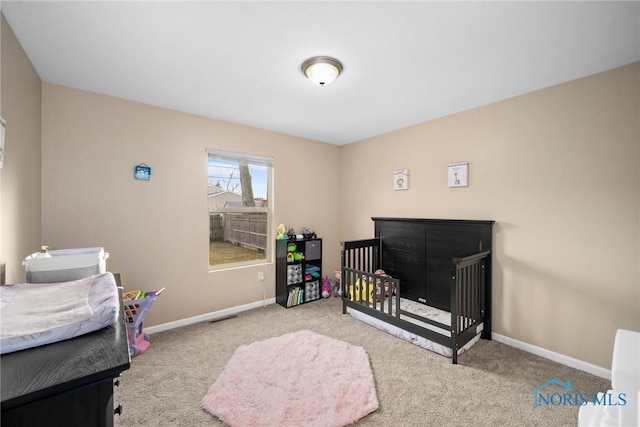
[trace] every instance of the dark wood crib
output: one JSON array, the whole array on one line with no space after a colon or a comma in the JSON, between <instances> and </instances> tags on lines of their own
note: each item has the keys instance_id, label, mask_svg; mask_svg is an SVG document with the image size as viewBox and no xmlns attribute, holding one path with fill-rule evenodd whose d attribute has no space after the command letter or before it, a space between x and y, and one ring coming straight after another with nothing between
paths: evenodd
<instances>
[{"instance_id":1,"label":"dark wood crib","mask_svg":"<svg viewBox=\"0 0 640 427\"><path fill-rule=\"evenodd\" d=\"M493 221L390 218L374 217L376 238L363 240L342 242L341 261L343 314L349 308L451 349L452 362L457 364L458 352L478 335L485 339L491 339L491 258ZM449 325L404 309L407 301L414 301L444 311L446 318L450 317ZM378 272L384 270L384 275Z\"/></svg>"}]
</instances>

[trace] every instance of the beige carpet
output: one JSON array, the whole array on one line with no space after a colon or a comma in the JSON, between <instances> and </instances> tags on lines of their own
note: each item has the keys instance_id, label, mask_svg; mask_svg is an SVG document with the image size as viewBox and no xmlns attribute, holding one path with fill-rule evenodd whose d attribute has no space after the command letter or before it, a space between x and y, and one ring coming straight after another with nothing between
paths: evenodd
<instances>
[{"instance_id":1,"label":"beige carpet","mask_svg":"<svg viewBox=\"0 0 640 427\"><path fill-rule=\"evenodd\" d=\"M200 408L201 400L239 346L305 329L363 347L369 355L380 405L379 409L352 425L361 426L577 426L578 407L534 407L533 388L551 379L570 380L575 391L589 394L610 389L609 381L544 359L496 342L483 340L459 357L459 365L453 365L450 360L406 342L342 314L340 300L334 297L288 309L272 305L239 314L236 318L213 323L206 322L152 335L152 343L147 352L133 359L131 369L123 373L119 387L115 389L114 404L123 404L123 415L116 418L116 425L124 427L145 426L220 426L225 425ZM336 364L345 363L336 359Z\"/></svg>"}]
</instances>

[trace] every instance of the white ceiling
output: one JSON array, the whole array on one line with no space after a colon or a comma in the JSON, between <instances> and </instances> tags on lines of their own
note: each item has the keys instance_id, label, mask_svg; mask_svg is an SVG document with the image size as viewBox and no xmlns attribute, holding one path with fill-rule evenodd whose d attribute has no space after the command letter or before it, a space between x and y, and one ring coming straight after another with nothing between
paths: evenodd
<instances>
[{"instance_id":1,"label":"white ceiling","mask_svg":"<svg viewBox=\"0 0 640 427\"><path fill-rule=\"evenodd\" d=\"M132 2L4 1L1 7L8 22L43 81L68 86L186 112L334 144L346 144L623 65L640 60L640 2L598 2L358 2L298 1L290 2L148 1ZM344 73L331 85L323 88L312 85L301 72L300 64L314 55L331 55L344 63Z\"/></svg>"}]
</instances>

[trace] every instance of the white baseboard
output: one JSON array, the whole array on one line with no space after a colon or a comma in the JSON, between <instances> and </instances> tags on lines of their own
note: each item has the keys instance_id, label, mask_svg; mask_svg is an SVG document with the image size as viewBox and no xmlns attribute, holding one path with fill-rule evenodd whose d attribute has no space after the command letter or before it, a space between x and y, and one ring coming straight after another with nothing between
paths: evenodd
<instances>
[{"instance_id":1,"label":"white baseboard","mask_svg":"<svg viewBox=\"0 0 640 427\"><path fill-rule=\"evenodd\" d=\"M578 369L596 376L610 380L611 378L611 371L607 369L558 353L521 341L498 334L492 332L492 339L496 341L522 350L573 368Z\"/></svg>"},{"instance_id":2,"label":"white baseboard","mask_svg":"<svg viewBox=\"0 0 640 427\"><path fill-rule=\"evenodd\" d=\"M208 313L201 315L179 320L145 328L144 329L144 333L151 334L185 326L205 321L209 321L221 319L236 315L241 312L261 307L275 303L275 298L272 298L265 300L243 305Z\"/></svg>"},{"instance_id":3,"label":"white baseboard","mask_svg":"<svg viewBox=\"0 0 640 427\"><path fill-rule=\"evenodd\" d=\"M503 344L511 346L570 367L581 370L605 379L611 379L611 371L607 369L561 354L537 346L495 333L492 333L492 339ZM201 315L179 320L145 328L144 333L151 334L185 326L205 321L211 321L226 318L251 309L257 308L275 303L275 297L265 300L208 313Z\"/></svg>"}]
</instances>

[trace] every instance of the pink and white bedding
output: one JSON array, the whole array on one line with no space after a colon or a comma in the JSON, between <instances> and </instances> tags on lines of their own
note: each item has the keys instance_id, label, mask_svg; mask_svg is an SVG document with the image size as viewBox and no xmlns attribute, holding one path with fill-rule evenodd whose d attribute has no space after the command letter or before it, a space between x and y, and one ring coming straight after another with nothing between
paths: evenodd
<instances>
[{"instance_id":1,"label":"pink and white bedding","mask_svg":"<svg viewBox=\"0 0 640 427\"><path fill-rule=\"evenodd\" d=\"M453 350L448 347L388 323L362 312L347 307L347 312L353 317L363 322L375 327L399 338L446 357L451 357ZM451 313L423 304L403 298L400 299L402 310L410 312L435 321L445 325L451 325ZM451 333L449 329L440 328L431 324L422 322L410 316L400 315L402 319L445 336L451 337ZM476 336L458 350L458 355L461 355L478 341L484 325L480 324L476 329ZM395 306L392 306L394 316L396 312Z\"/></svg>"},{"instance_id":2,"label":"pink and white bedding","mask_svg":"<svg viewBox=\"0 0 640 427\"><path fill-rule=\"evenodd\" d=\"M120 301L116 282L112 273L107 272L78 280L56 283L27 283L0 286L0 353L4 354L72 338L98 330L115 323L119 314Z\"/></svg>"}]
</instances>

